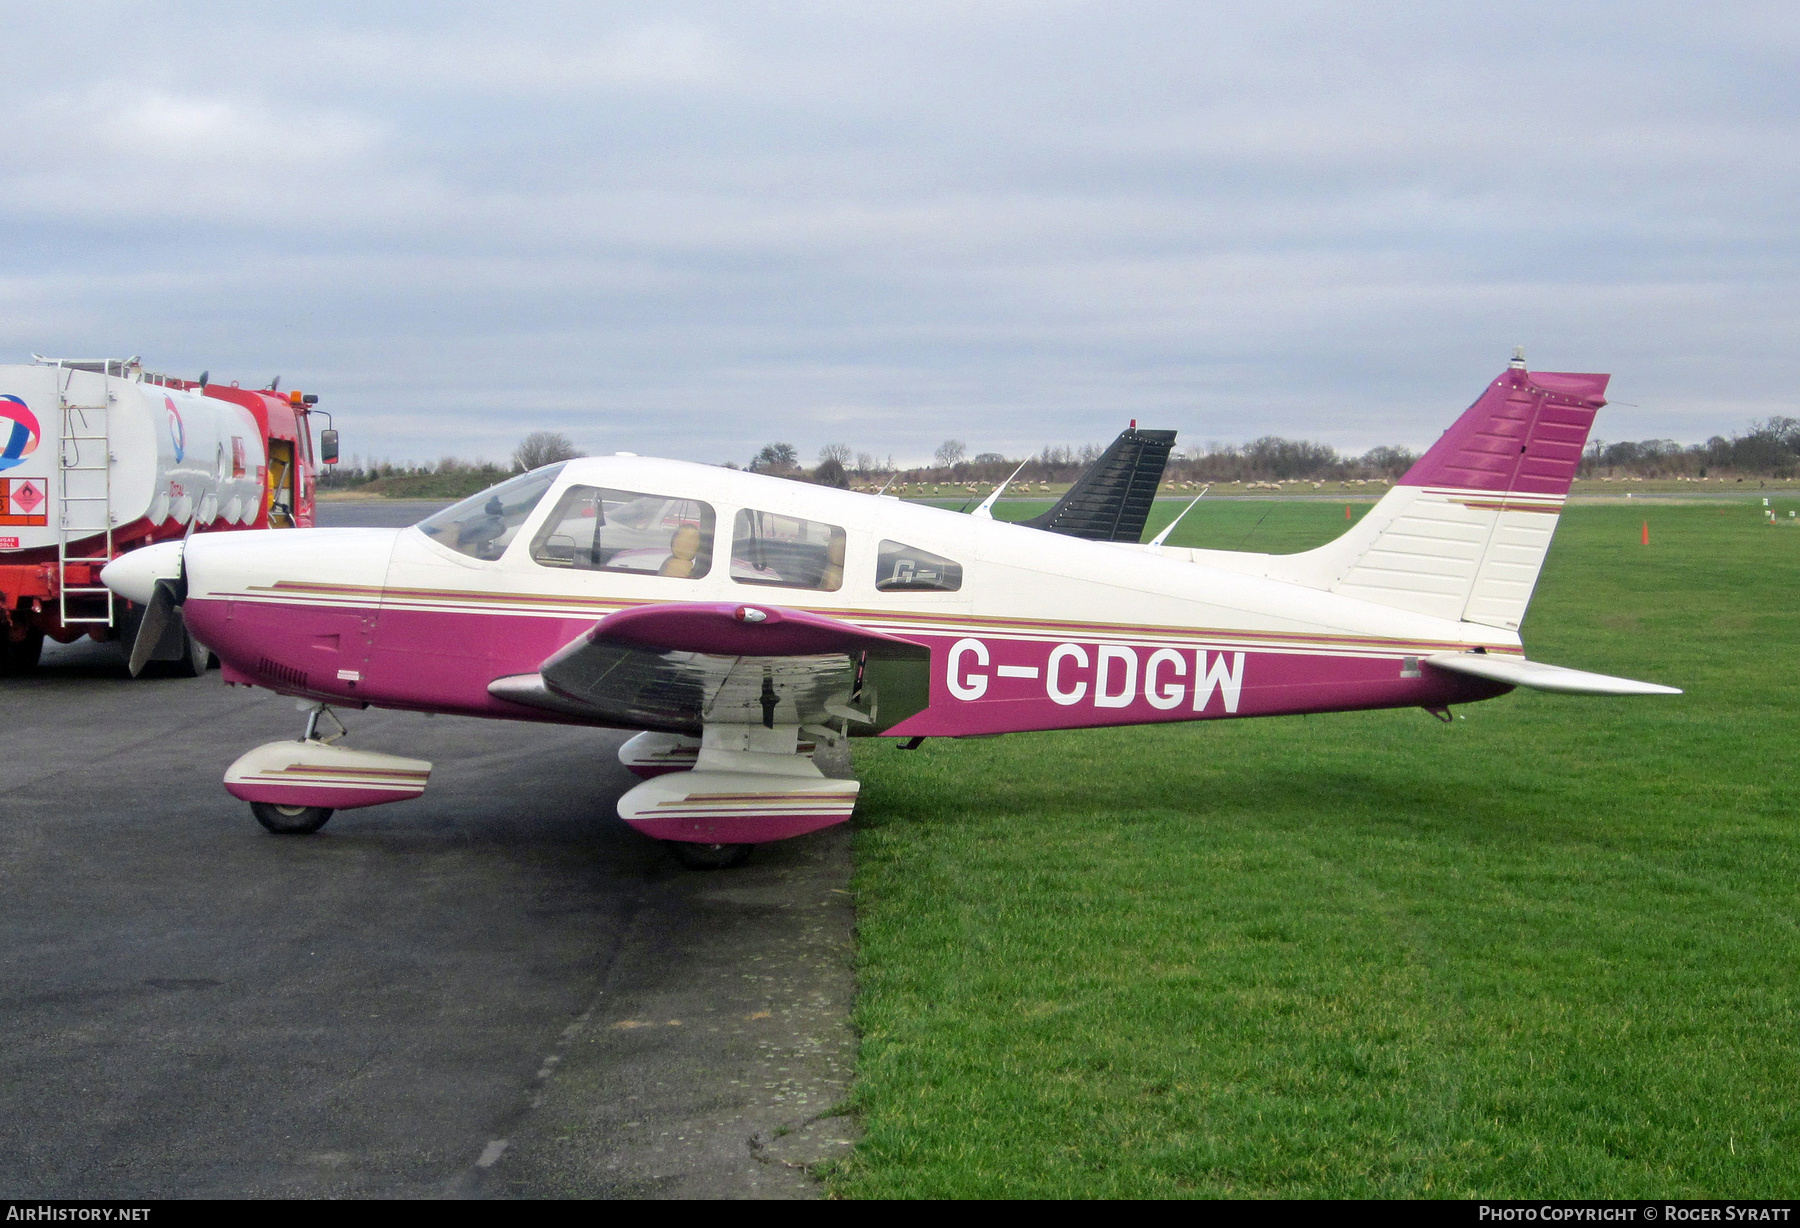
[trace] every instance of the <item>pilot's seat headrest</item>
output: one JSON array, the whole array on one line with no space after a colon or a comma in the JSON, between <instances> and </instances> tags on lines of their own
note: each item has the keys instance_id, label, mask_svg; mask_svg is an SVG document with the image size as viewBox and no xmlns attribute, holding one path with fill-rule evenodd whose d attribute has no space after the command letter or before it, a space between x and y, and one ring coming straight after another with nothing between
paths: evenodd
<instances>
[{"instance_id":1,"label":"pilot's seat headrest","mask_svg":"<svg viewBox=\"0 0 1800 1228\"><path fill-rule=\"evenodd\" d=\"M685 524L675 529L670 542L670 556L658 571L661 576L681 578L691 578L695 566L695 562L701 543L701 533L695 525Z\"/></svg>"},{"instance_id":2,"label":"pilot's seat headrest","mask_svg":"<svg viewBox=\"0 0 1800 1228\"><path fill-rule=\"evenodd\" d=\"M827 547L827 564L821 576L820 587L822 591L837 591L842 584L846 551L846 536L841 532L833 532Z\"/></svg>"}]
</instances>

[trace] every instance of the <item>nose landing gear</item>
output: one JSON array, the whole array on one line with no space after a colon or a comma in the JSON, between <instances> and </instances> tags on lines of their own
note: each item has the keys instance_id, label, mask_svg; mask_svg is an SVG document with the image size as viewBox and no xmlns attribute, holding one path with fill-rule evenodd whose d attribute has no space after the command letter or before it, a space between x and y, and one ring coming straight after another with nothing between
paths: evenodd
<instances>
[{"instance_id":1,"label":"nose landing gear","mask_svg":"<svg viewBox=\"0 0 1800 1228\"><path fill-rule=\"evenodd\" d=\"M229 793L251 804L252 813L264 828L278 834L308 834L318 831L337 809L357 808L414 798L423 794L433 766L427 761L357 750L334 744L347 731L325 704L302 701L301 708L309 714L302 739L269 743L243 754L226 772L224 783ZM318 728L322 716L338 726L338 734L322 737Z\"/></svg>"}]
</instances>

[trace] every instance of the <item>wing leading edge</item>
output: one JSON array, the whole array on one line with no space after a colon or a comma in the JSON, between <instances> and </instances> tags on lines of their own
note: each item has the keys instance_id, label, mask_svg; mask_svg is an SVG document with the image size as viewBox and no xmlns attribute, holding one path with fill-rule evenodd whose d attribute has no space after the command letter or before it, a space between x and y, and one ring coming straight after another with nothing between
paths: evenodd
<instances>
[{"instance_id":1,"label":"wing leading edge","mask_svg":"<svg viewBox=\"0 0 1800 1228\"><path fill-rule=\"evenodd\" d=\"M546 660L537 673L502 677L489 685L490 694L510 702L623 727L697 733L705 724L779 724L847 731L853 723L883 728L911 715L927 690L928 648L822 615L782 607L728 603L668 603L630 609L608 616ZM883 692L890 696L889 712L879 711Z\"/></svg>"}]
</instances>

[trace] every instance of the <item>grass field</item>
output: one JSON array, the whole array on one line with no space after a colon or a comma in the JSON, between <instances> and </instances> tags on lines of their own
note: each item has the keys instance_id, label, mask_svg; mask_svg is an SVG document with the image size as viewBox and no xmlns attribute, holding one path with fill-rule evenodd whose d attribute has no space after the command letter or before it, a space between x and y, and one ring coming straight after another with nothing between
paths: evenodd
<instances>
[{"instance_id":1,"label":"grass field","mask_svg":"<svg viewBox=\"0 0 1800 1228\"><path fill-rule=\"evenodd\" d=\"M1800 1185L1800 791L1795 781L1800 679L1800 529L1760 524L1760 506L1575 507L1565 513L1524 634L1534 658L1687 687L1678 699L1599 700L1520 693L1469 707L1448 727L1417 710L929 742L913 753L879 742L858 747L859 1071L852 1098L867 1137L830 1179L845 1196L1791 1196ZM1304 549L1343 530L1341 504L1223 503L1195 510L1177 543L1268 550Z\"/></svg>"}]
</instances>

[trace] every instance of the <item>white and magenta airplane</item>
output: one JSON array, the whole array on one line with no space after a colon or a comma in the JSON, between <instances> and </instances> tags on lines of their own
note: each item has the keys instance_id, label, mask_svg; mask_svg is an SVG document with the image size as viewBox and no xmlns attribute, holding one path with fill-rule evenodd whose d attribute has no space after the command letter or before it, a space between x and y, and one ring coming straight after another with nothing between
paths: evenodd
<instances>
[{"instance_id":1,"label":"white and magenta airplane","mask_svg":"<svg viewBox=\"0 0 1800 1228\"><path fill-rule=\"evenodd\" d=\"M1527 371L1517 358L1377 505L1335 542L1290 556L1139 544L1174 432L1127 430L1048 514L1020 524L956 512L700 464L619 455L574 460L517 476L408 528L246 532L151 545L108 564L103 581L159 621L177 617L221 658L224 680L297 696L309 712L303 737L252 749L229 768L224 782L272 832L315 832L335 810L419 797L431 763L351 749L320 730L332 707L378 707L636 730L619 757L645 779L617 802L620 816L697 867L736 864L753 845L811 832L851 816L858 782L824 777L811 759L817 746L872 734L907 739L1402 707L1437 713L1523 687L1586 695L1675 694L1675 689L1528 661L1518 631L1609 376Z\"/></svg>"}]
</instances>

